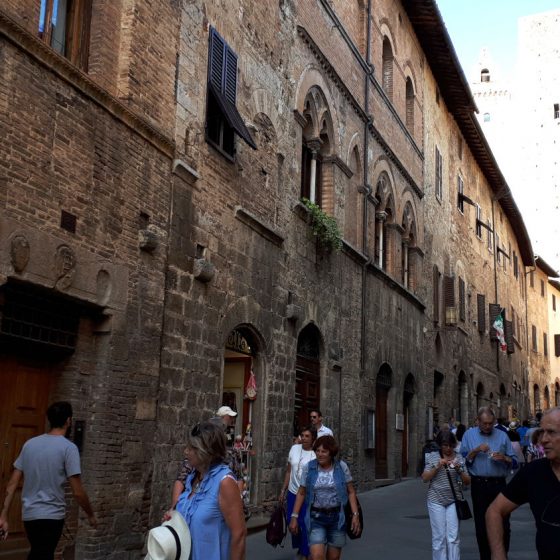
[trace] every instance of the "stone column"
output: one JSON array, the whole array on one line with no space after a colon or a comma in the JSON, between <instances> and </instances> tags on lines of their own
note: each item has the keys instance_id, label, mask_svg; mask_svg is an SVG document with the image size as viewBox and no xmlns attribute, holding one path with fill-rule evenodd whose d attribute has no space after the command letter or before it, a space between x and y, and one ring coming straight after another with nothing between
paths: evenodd
<instances>
[{"instance_id":1,"label":"stone column","mask_svg":"<svg viewBox=\"0 0 560 560\"><path fill-rule=\"evenodd\" d=\"M383 268L384 250L384 224L387 218L387 213L384 211L380 211L375 213L376 219L377 232L378 244L378 255L377 264L379 268Z\"/></svg>"}]
</instances>

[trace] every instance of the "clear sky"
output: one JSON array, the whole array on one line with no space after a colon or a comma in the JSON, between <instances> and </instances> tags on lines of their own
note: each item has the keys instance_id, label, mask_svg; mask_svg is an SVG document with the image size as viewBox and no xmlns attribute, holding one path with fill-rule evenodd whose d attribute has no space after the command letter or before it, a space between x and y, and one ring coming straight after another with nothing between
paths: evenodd
<instances>
[{"instance_id":1,"label":"clear sky","mask_svg":"<svg viewBox=\"0 0 560 560\"><path fill-rule=\"evenodd\" d=\"M436 0L464 71L468 79L472 66L476 63L481 48L487 46L494 62L499 68L503 77L510 77L515 63L517 34L517 21L519 17L560 8L560 0Z\"/></svg>"}]
</instances>

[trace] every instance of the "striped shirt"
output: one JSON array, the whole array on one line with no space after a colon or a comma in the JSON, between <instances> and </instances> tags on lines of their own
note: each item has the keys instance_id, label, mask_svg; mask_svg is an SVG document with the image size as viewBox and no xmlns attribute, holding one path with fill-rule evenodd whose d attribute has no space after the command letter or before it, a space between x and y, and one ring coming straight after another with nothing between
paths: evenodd
<instances>
[{"instance_id":1,"label":"striped shirt","mask_svg":"<svg viewBox=\"0 0 560 560\"><path fill-rule=\"evenodd\" d=\"M427 496L427 500L446 507L454 502L453 496L445 468L440 468L430 482ZM459 485L460 475L460 471L465 470L465 460L460 454L455 454L455 462L459 466L449 470L454 486L456 494L459 499L463 495ZM425 471L429 471L438 465L441 458L439 452L434 452L427 455Z\"/></svg>"}]
</instances>

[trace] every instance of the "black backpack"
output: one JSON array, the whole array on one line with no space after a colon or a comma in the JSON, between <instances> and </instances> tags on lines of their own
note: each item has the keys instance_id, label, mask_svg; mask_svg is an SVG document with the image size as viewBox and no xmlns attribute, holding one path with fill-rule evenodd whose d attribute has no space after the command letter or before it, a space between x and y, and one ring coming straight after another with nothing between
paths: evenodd
<instances>
[{"instance_id":1,"label":"black backpack","mask_svg":"<svg viewBox=\"0 0 560 560\"><path fill-rule=\"evenodd\" d=\"M273 512L266 528L266 542L274 547L280 545L281 547L287 532L287 528L285 516L285 510L283 505L279 504Z\"/></svg>"}]
</instances>

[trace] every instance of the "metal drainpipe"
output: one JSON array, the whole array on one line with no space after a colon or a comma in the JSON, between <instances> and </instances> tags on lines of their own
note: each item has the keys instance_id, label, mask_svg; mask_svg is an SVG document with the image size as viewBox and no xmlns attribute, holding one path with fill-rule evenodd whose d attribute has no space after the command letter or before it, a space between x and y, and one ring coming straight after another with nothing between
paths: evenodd
<instances>
[{"instance_id":1,"label":"metal drainpipe","mask_svg":"<svg viewBox=\"0 0 560 560\"><path fill-rule=\"evenodd\" d=\"M492 220L493 239L494 251L493 255L494 265L494 272L495 294L495 303L498 304L498 288L497 265L497 256L498 248L496 242L496 227L495 222L494 201L493 197L491 202ZM499 353L500 351L499 344L496 344L496 361L497 371L500 372L500 366Z\"/></svg>"},{"instance_id":2,"label":"metal drainpipe","mask_svg":"<svg viewBox=\"0 0 560 560\"><path fill-rule=\"evenodd\" d=\"M368 175L369 126L369 118L364 125L363 177L364 187L363 223L362 226L362 249L364 254L368 256L368 199L369 191L367 179ZM366 354L366 316L367 294L367 266L371 262L371 258L370 258L363 264L362 273L362 286L361 303L362 307L361 328L361 346L360 367L362 374L365 370ZM368 72L365 76L364 93L364 110L367 116L369 113L369 104L370 72L373 70L370 65L371 51L370 45L371 41L371 0L368 0L367 13L366 56L366 61L368 68Z\"/></svg>"}]
</instances>

